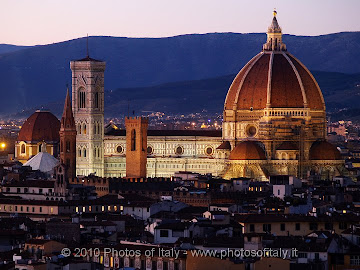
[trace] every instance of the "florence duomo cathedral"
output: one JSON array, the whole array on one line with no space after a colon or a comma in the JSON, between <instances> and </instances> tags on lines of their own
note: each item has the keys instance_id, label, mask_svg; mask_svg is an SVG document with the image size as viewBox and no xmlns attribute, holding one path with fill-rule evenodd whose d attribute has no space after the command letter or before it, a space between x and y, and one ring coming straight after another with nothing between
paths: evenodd
<instances>
[{"instance_id":1,"label":"florence duomo cathedral","mask_svg":"<svg viewBox=\"0 0 360 270\"><path fill-rule=\"evenodd\" d=\"M59 136L60 122L49 112L37 111L26 120L20 132L16 145L16 158L23 163L36 154L46 145L46 151L56 157L65 151L74 152L67 157L77 161L73 175L84 175L95 174L101 177L123 177L127 176L170 177L180 171L195 172L203 174L208 173L228 179L239 177L249 177L264 181L271 175L295 175L301 177L307 177L312 174L319 174L323 180L343 173L344 167L340 154L336 147L326 141L326 115L324 99L317 83L310 71L288 51L282 39L282 32L275 14L267 32L267 39L260 52L243 67L232 82L225 99L222 132L210 130L147 130L148 119L139 117L125 119L126 129L122 130L113 125L108 125L104 130L104 74L106 63L89 57L70 62L72 73L72 113L69 112L70 98L66 98L67 117L74 118L74 127L69 129L69 134L76 134L76 142L67 143L66 138L60 146L60 137L64 139L64 130ZM127 174L126 164L130 161L136 165L134 175ZM69 167L71 162L62 158L62 163Z\"/></svg>"}]
</instances>

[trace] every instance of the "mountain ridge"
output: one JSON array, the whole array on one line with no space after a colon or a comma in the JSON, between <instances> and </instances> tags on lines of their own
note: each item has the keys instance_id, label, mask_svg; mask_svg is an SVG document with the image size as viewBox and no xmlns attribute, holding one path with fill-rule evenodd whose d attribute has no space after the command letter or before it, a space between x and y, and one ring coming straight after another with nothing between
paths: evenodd
<instances>
[{"instance_id":1,"label":"mountain ridge","mask_svg":"<svg viewBox=\"0 0 360 270\"><path fill-rule=\"evenodd\" d=\"M250 33L246 34L228 33L212 33L208 34L193 34L162 38L93 37L89 37L90 57L106 60L107 64L105 75L105 90L109 91L122 88L156 86L169 82L198 80L223 76L236 73L255 55L260 52L266 37L264 33ZM71 73L68 61L84 57L86 50L86 38L79 38L68 41L46 45L39 45L7 53L0 54L0 73L3 79L0 88L1 93L6 93L8 99L0 101L0 114L14 113L19 111L62 99L65 87L71 80ZM283 39L290 52L298 58L311 70L334 71L349 73L355 73L360 72L360 56L358 52L360 48L360 32L343 32L334 34L318 36L300 36L284 35Z\"/></svg>"},{"instance_id":2,"label":"mountain ridge","mask_svg":"<svg viewBox=\"0 0 360 270\"><path fill-rule=\"evenodd\" d=\"M131 88L121 88L110 91L105 91L105 117L122 117L130 111L134 111L140 114L145 111L154 111L164 112L168 114L182 114L198 112L205 110L213 114L222 112L225 99L228 90L236 74L228 75L209 79L166 83L155 86ZM336 114L333 119L336 119L336 115L352 118L358 117L360 111L356 109L360 101L360 73L354 74L348 74L331 72L311 71L318 82L324 96L328 114L332 114L347 107L349 113ZM50 108L53 113L59 117L61 117L65 95L64 91L63 98L51 103L43 104L42 109ZM26 118L41 107L34 107L34 108L12 116L14 118Z\"/></svg>"}]
</instances>

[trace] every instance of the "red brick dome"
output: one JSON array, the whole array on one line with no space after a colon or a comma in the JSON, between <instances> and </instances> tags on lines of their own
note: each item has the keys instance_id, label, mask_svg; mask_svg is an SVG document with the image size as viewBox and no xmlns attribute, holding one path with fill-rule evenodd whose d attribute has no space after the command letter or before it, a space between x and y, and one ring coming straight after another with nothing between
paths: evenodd
<instances>
[{"instance_id":1,"label":"red brick dome","mask_svg":"<svg viewBox=\"0 0 360 270\"><path fill-rule=\"evenodd\" d=\"M339 151L335 146L330 143L326 141L317 141L312 144L309 154L309 159L312 160L339 160L341 159L341 155Z\"/></svg>"},{"instance_id":2,"label":"red brick dome","mask_svg":"<svg viewBox=\"0 0 360 270\"><path fill-rule=\"evenodd\" d=\"M264 150L254 141L244 141L240 143L231 151L229 158L231 160L266 160L266 158Z\"/></svg>"},{"instance_id":3,"label":"red brick dome","mask_svg":"<svg viewBox=\"0 0 360 270\"><path fill-rule=\"evenodd\" d=\"M60 121L51 113L47 111L37 111L33 114L26 120L21 129L18 136L18 141L35 142L45 141L46 142L57 142L60 140L59 135L60 125Z\"/></svg>"},{"instance_id":4,"label":"red brick dome","mask_svg":"<svg viewBox=\"0 0 360 270\"><path fill-rule=\"evenodd\" d=\"M237 75L234 80L228 91L224 107L225 110L238 110L263 109L267 107L274 108L302 108L307 107L313 110L325 110L325 103L320 89L316 81L308 69L296 58L286 51L268 51L264 50L248 62Z\"/></svg>"}]
</instances>

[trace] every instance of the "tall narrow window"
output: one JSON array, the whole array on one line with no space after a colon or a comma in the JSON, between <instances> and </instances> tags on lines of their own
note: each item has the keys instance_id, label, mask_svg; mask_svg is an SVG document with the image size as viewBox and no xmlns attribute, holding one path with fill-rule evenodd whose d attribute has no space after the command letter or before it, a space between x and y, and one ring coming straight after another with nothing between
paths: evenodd
<instances>
[{"instance_id":1,"label":"tall narrow window","mask_svg":"<svg viewBox=\"0 0 360 270\"><path fill-rule=\"evenodd\" d=\"M78 93L78 102L79 108L85 108L86 106L86 94L84 89L82 88L81 88Z\"/></svg>"},{"instance_id":2,"label":"tall narrow window","mask_svg":"<svg viewBox=\"0 0 360 270\"><path fill-rule=\"evenodd\" d=\"M78 157L81 157L82 155L81 156L82 152L81 154L81 149L79 147L78 152Z\"/></svg>"},{"instance_id":3,"label":"tall narrow window","mask_svg":"<svg viewBox=\"0 0 360 270\"><path fill-rule=\"evenodd\" d=\"M136 149L136 132L134 128L131 132L131 151L135 151Z\"/></svg>"},{"instance_id":4,"label":"tall narrow window","mask_svg":"<svg viewBox=\"0 0 360 270\"><path fill-rule=\"evenodd\" d=\"M99 108L99 94L97 91L95 94L94 104L95 108Z\"/></svg>"},{"instance_id":5,"label":"tall narrow window","mask_svg":"<svg viewBox=\"0 0 360 270\"><path fill-rule=\"evenodd\" d=\"M85 157L85 159L87 155L87 151L86 148L84 148L83 153L83 157Z\"/></svg>"},{"instance_id":6,"label":"tall narrow window","mask_svg":"<svg viewBox=\"0 0 360 270\"><path fill-rule=\"evenodd\" d=\"M87 128L86 124L84 124L83 129L83 134L85 134L86 136L87 132Z\"/></svg>"}]
</instances>

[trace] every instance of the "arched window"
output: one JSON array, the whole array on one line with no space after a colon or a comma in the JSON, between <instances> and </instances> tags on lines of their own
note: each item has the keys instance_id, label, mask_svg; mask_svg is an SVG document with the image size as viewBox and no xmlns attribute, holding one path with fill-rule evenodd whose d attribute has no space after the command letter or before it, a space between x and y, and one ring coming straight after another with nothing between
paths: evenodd
<instances>
[{"instance_id":1,"label":"arched window","mask_svg":"<svg viewBox=\"0 0 360 270\"><path fill-rule=\"evenodd\" d=\"M78 104L79 108L86 108L86 95L85 90L84 88L80 88L78 94Z\"/></svg>"},{"instance_id":2,"label":"arched window","mask_svg":"<svg viewBox=\"0 0 360 270\"><path fill-rule=\"evenodd\" d=\"M22 144L21 147L21 154L25 154L26 152L25 144Z\"/></svg>"},{"instance_id":3,"label":"arched window","mask_svg":"<svg viewBox=\"0 0 360 270\"><path fill-rule=\"evenodd\" d=\"M84 124L83 129L83 134L86 135L87 133L87 128L86 124Z\"/></svg>"},{"instance_id":4,"label":"arched window","mask_svg":"<svg viewBox=\"0 0 360 270\"><path fill-rule=\"evenodd\" d=\"M78 157L81 157L82 155L81 149L79 147L78 152Z\"/></svg>"},{"instance_id":5,"label":"arched window","mask_svg":"<svg viewBox=\"0 0 360 270\"><path fill-rule=\"evenodd\" d=\"M85 159L87 155L87 151L86 148L84 148L83 152L83 156Z\"/></svg>"},{"instance_id":6,"label":"arched window","mask_svg":"<svg viewBox=\"0 0 360 270\"><path fill-rule=\"evenodd\" d=\"M42 152L42 144L39 144L38 147L38 151L39 153Z\"/></svg>"},{"instance_id":7,"label":"arched window","mask_svg":"<svg viewBox=\"0 0 360 270\"><path fill-rule=\"evenodd\" d=\"M94 106L95 108L99 108L99 94L97 91L95 94L94 102Z\"/></svg>"},{"instance_id":8,"label":"arched window","mask_svg":"<svg viewBox=\"0 0 360 270\"><path fill-rule=\"evenodd\" d=\"M81 128L82 130L81 124L78 124L77 127L77 131L80 136L81 134L81 130L82 132Z\"/></svg>"},{"instance_id":9,"label":"arched window","mask_svg":"<svg viewBox=\"0 0 360 270\"><path fill-rule=\"evenodd\" d=\"M131 132L131 151L135 151L136 149L136 132L134 128Z\"/></svg>"}]
</instances>

